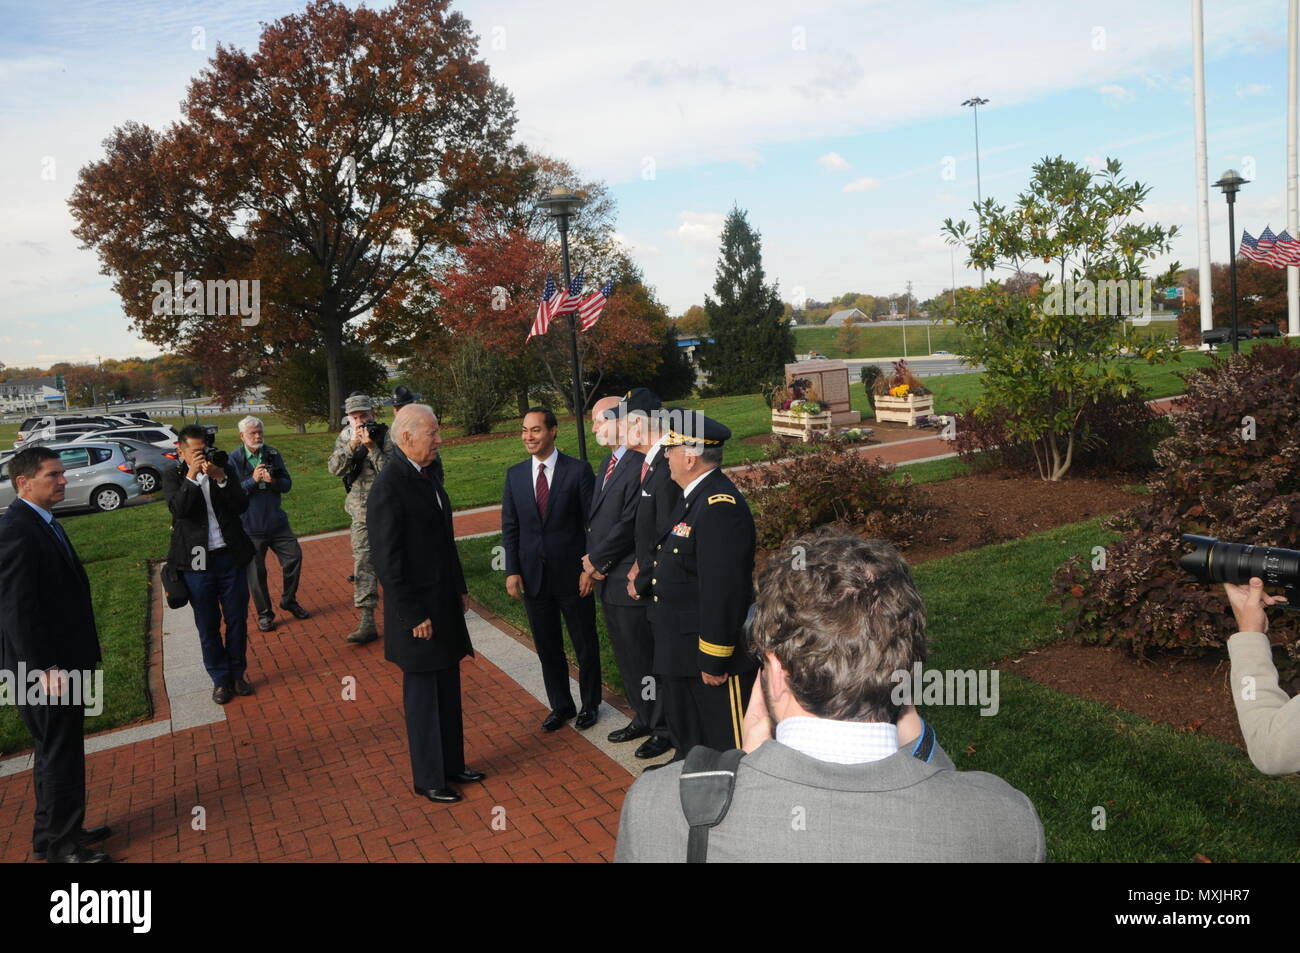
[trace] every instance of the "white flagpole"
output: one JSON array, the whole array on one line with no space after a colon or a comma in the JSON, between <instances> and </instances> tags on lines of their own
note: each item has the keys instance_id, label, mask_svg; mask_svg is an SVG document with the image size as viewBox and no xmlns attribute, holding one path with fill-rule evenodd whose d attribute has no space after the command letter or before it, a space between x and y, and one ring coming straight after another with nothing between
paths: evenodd
<instances>
[{"instance_id":1,"label":"white flagpole","mask_svg":"<svg viewBox=\"0 0 1300 953\"><path fill-rule=\"evenodd\" d=\"M1288 24L1288 86L1287 104L1288 116L1288 141L1286 174L1288 201L1288 230L1294 239L1300 231L1300 198L1297 181L1298 167L1297 142L1297 58L1300 41L1298 34L1300 27L1300 0L1290 0ZM1288 336L1300 336L1300 267L1287 267L1288 308Z\"/></svg>"},{"instance_id":2,"label":"white flagpole","mask_svg":"<svg viewBox=\"0 0 1300 953\"><path fill-rule=\"evenodd\" d=\"M1198 271L1201 325L1202 332L1213 328L1209 216L1209 207L1205 107L1203 5L1202 0L1192 0L1193 26L1195 146L1195 164L1197 184Z\"/></svg>"}]
</instances>

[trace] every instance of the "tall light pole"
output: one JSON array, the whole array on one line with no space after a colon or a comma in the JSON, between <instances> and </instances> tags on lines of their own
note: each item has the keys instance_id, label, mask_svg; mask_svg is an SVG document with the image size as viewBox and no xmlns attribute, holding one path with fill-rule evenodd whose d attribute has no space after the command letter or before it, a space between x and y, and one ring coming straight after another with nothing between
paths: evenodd
<instances>
[{"instance_id":1,"label":"tall light pole","mask_svg":"<svg viewBox=\"0 0 1300 953\"><path fill-rule=\"evenodd\" d=\"M1233 354L1239 353L1237 284L1236 277L1237 239L1235 235L1234 209L1236 193L1248 180L1243 179L1235 170L1229 168L1214 185L1222 190L1228 205L1230 248L1230 286Z\"/></svg>"},{"instance_id":2,"label":"tall light pole","mask_svg":"<svg viewBox=\"0 0 1300 953\"><path fill-rule=\"evenodd\" d=\"M584 203L582 197L570 190L562 187L557 187L537 203L556 219L562 247L563 281L562 291L567 293L571 282L569 250L567 237L570 217L578 211ZM576 309L567 312L571 357L573 400L578 436L579 457L586 463L587 459L585 439L584 402L581 381L581 369L577 343Z\"/></svg>"},{"instance_id":3,"label":"tall light pole","mask_svg":"<svg viewBox=\"0 0 1300 953\"><path fill-rule=\"evenodd\" d=\"M964 101L961 105L973 107L975 135L975 155L977 175L977 206L982 206L982 194L980 170L980 154L978 128L978 107L988 103L989 99L976 96ZM984 283L984 272L981 268L980 273L981 288Z\"/></svg>"}]
</instances>

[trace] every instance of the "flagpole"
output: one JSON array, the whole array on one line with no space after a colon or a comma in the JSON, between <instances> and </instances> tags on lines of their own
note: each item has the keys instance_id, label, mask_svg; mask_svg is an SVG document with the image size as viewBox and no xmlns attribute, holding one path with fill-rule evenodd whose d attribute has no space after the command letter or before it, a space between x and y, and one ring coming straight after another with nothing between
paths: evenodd
<instances>
[{"instance_id":1,"label":"flagpole","mask_svg":"<svg viewBox=\"0 0 1300 953\"><path fill-rule=\"evenodd\" d=\"M1205 106L1203 1L1192 0L1193 26L1195 149L1195 165L1197 190L1198 278L1201 326L1202 333L1213 328L1211 259L1210 255L1208 175Z\"/></svg>"},{"instance_id":2,"label":"flagpole","mask_svg":"<svg viewBox=\"0 0 1300 953\"><path fill-rule=\"evenodd\" d=\"M1288 230L1292 238L1300 237L1300 190L1297 179L1298 171L1297 128L1297 91L1298 77L1297 58L1300 45L1300 0L1289 0L1288 35L1288 89L1287 94L1288 140L1286 174L1288 201ZM1288 304L1288 336L1300 336L1300 267L1291 266L1286 268Z\"/></svg>"}]
</instances>

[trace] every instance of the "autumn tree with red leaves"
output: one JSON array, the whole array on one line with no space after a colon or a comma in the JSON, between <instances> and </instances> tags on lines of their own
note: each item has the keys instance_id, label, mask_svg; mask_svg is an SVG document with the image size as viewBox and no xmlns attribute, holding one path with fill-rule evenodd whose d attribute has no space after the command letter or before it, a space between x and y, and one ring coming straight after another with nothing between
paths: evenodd
<instances>
[{"instance_id":1,"label":"autumn tree with red leaves","mask_svg":"<svg viewBox=\"0 0 1300 953\"><path fill-rule=\"evenodd\" d=\"M433 273L440 255L464 240L467 211L506 205L521 193L522 149L509 145L514 125L513 100L477 56L477 39L463 15L448 12L449 0L398 0L382 12L320 0L267 26L254 54L222 46L188 91L181 120L162 132L128 121L105 140L106 157L83 168L70 204L80 226L73 233L98 253L136 332L151 341L222 366L219 391L245 386L262 366L289 351L320 346L326 353L331 427L337 426L345 391L340 355L346 327L404 293L403 277ZM260 281L260 318L254 326L232 317L174 314L158 307L154 281L184 278Z\"/></svg>"}]
</instances>

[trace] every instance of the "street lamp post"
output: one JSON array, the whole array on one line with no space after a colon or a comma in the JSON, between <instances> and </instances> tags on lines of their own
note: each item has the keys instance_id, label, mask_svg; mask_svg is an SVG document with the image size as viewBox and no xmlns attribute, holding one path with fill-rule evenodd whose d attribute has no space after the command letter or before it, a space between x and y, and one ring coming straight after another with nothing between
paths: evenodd
<instances>
[{"instance_id":1,"label":"street lamp post","mask_svg":"<svg viewBox=\"0 0 1300 953\"><path fill-rule=\"evenodd\" d=\"M567 188L557 187L539 202L556 220L561 240L563 271L563 292L567 292L571 281L569 252L567 235L570 217L583 205L583 198ZM578 435L579 456L585 462L587 458L585 438L584 404L581 380L581 368L577 344L576 310L567 312L572 374L573 402Z\"/></svg>"},{"instance_id":2,"label":"street lamp post","mask_svg":"<svg viewBox=\"0 0 1300 953\"><path fill-rule=\"evenodd\" d=\"M980 170L980 155L978 129L978 107L988 103L989 99L976 96L967 99L960 105L973 107L975 136L975 155L977 175L977 206L982 205L982 194ZM981 288L984 283L984 272L981 268L980 274Z\"/></svg>"},{"instance_id":3,"label":"street lamp post","mask_svg":"<svg viewBox=\"0 0 1300 953\"><path fill-rule=\"evenodd\" d=\"M1230 247L1230 285L1232 332L1232 347L1234 355L1239 353L1238 330L1238 307L1236 274L1237 240L1235 234L1234 206L1236 194L1242 185L1248 181L1241 177L1236 170L1228 169L1214 185L1223 191L1228 206Z\"/></svg>"}]
</instances>

